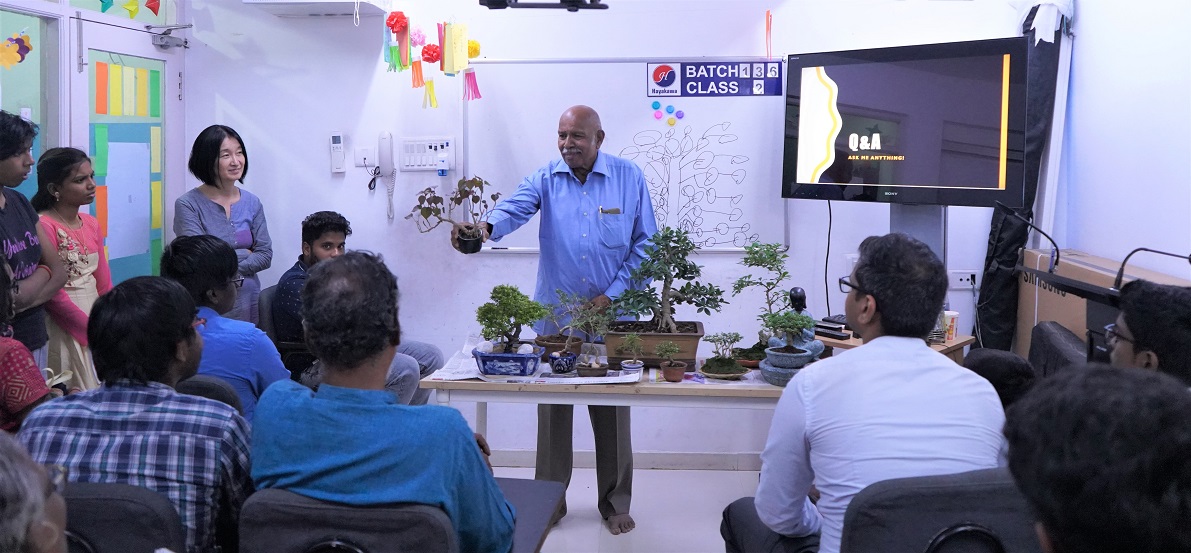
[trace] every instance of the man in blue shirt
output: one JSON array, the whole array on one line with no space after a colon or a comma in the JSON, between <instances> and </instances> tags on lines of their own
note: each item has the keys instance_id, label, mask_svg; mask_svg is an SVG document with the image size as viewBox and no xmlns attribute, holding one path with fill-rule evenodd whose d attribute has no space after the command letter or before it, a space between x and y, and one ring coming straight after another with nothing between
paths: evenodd
<instances>
[{"instance_id":1,"label":"man in blue shirt","mask_svg":"<svg viewBox=\"0 0 1191 553\"><path fill-rule=\"evenodd\" d=\"M598 151L605 136L598 114L588 106L574 106L565 111L559 121L558 146L562 157L527 177L509 198L495 206L484 229L484 237L498 241L524 224L540 210L540 259L534 300L547 304L557 304L557 290L590 298L590 307L602 309L632 285L630 274L644 259L644 248L658 227L642 171L630 161ZM632 458L628 407L588 406L595 437L599 510L613 535L630 531L636 525L629 514L632 474ZM536 479L559 481L569 486L572 469L572 405L539 405ZM535 327L539 335L558 332L545 321ZM467 225L456 225L451 234L454 243L459 231ZM567 512L564 502L559 516Z\"/></svg>"},{"instance_id":2,"label":"man in blue shirt","mask_svg":"<svg viewBox=\"0 0 1191 553\"><path fill-rule=\"evenodd\" d=\"M316 263L338 257L346 252L346 239L352 233L349 221L339 213L331 211L320 211L310 215L302 222L302 253L296 263L284 273L277 285L277 291L272 307L276 338L280 342L304 342L301 312L302 306L301 293L309 271ZM392 361L386 386L403 404L422 405L427 402L430 390L419 389L418 383L421 379L432 374L446 363L440 349L431 344L409 340L401 342ZM290 366L291 371L305 371L301 379L304 384L315 387L321 382L321 369ZM298 358L298 364L305 360L308 367L309 361Z\"/></svg>"},{"instance_id":3,"label":"man in blue shirt","mask_svg":"<svg viewBox=\"0 0 1191 553\"><path fill-rule=\"evenodd\" d=\"M352 251L313 267L302 293L306 343L323 365L324 381L316 392L290 380L271 386L260 400L252 438L253 479L259 487L283 489L319 500L360 506L408 502L432 505L446 511L458 536L461 551L506 553L512 547L514 512L493 478L482 438L472 433L459 411L442 406L403 406L385 387L388 370L400 339L397 281L378 255Z\"/></svg>"},{"instance_id":4,"label":"man in blue shirt","mask_svg":"<svg viewBox=\"0 0 1191 553\"><path fill-rule=\"evenodd\" d=\"M235 251L226 241L211 235L179 236L164 249L160 262L161 275L181 283L192 296L198 308L198 318L204 322L198 328L205 342L197 373L217 377L232 385L240 399L245 420L252 422L257 400L267 387L277 381L287 379L291 376L282 363L278 351L266 334L251 323L224 317L235 305L238 290L245 278L237 276L237 259Z\"/></svg>"}]
</instances>

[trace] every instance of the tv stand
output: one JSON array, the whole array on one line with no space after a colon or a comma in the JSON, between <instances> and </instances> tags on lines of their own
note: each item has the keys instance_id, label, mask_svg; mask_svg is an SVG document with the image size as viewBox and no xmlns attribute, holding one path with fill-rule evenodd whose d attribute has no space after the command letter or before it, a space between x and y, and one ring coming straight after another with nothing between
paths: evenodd
<instances>
[{"instance_id":1,"label":"tv stand","mask_svg":"<svg viewBox=\"0 0 1191 553\"><path fill-rule=\"evenodd\" d=\"M935 205L890 204L890 232L897 232L909 235L923 242L946 264L946 243L947 215L946 206Z\"/></svg>"}]
</instances>

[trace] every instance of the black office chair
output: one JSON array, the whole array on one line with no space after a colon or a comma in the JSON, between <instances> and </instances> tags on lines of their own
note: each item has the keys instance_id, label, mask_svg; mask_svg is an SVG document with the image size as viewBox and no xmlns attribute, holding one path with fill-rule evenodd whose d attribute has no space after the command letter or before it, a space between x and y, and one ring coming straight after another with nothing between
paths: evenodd
<instances>
[{"instance_id":1,"label":"black office chair","mask_svg":"<svg viewBox=\"0 0 1191 553\"><path fill-rule=\"evenodd\" d=\"M1083 339L1059 323L1052 321L1045 321L1037 324L1032 330L1030 346L1028 354L1029 360L1039 378L1047 377L1073 366L1084 365L1087 361L1087 346Z\"/></svg>"},{"instance_id":2,"label":"black office chair","mask_svg":"<svg viewBox=\"0 0 1191 553\"><path fill-rule=\"evenodd\" d=\"M278 341L273 317L272 308L277 292L277 286L273 285L262 290L258 300L258 326L271 339L278 350L284 366L291 372L291 380L300 381L301 374L314 363L316 359L311 353L304 342L292 342Z\"/></svg>"},{"instance_id":3,"label":"black office chair","mask_svg":"<svg viewBox=\"0 0 1191 553\"><path fill-rule=\"evenodd\" d=\"M164 495L146 488L122 484L69 482L66 487L65 495L68 522L66 533L69 553L150 552L160 548L166 548L180 553L185 551L185 534L181 519L173 503Z\"/></svg>"},{"instance_id":4,"label":"black office chair","mask_svg":"<svg viewBox=\"0 0 1191 553\"><path fill-rule=\"evenodd\" d=\"M853 497L845 514L840 550L852 553L922 552L927 553L959 552L1018 553L1037 553L1041 551L1034 532L1033 519L1024 498L1017 489L1006 468L997 468L947 475L892 479L870 485Z\"/></svg>"},{"instance_id":5,"label":"black office chair","mask_svg":"<svg viewBox=\"0 0 1191 553\"><path fill-rule=\"evenodd\" d=\"M234 388L228 383L220 378L208 375L196 375L178 382L175 387L177 392L185 394L198 396L222 402L235 408L239 414L243 414L242 403Z\"/></svg>"},{"instance_id":6,"label":"black office chair","mask_svg":"<svg viewBox=\"0 0 1191 553\"><path fill-rule=\"evenodd\" d=\"M413 551L429 553L459 553L457 536L447 514L437 507L419 504L401 504L366 507L351 506L321 501L279 489L268 489L255 492L242 507L240 522L240 550L244 553L377 553L395 551Z\"/></svg>"}]
</instances>

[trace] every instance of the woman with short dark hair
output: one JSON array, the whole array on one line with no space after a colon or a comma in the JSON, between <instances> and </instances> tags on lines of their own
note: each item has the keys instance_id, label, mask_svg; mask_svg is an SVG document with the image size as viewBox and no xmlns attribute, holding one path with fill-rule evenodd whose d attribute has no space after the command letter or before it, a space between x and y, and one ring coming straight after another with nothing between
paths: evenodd
<instances>
[{"instance_id":1,"label":"woman with short dark hair","mask_svg":"<svg viewBox=\"0 0 1191 553\"><path fill-rule=\"evenodd\" d=\"M229 243L236 250L239 275L246 278L235 305L225 316L257 324L258 320L258 300L261 288L257 273L271 267L272 249L263 207L257 196L235 185L244 181L248 171L248 159L243 141L235 130L225 125L212 125L199 134L193 145L189 160L189 171L201 181L200 185L179 197L175 203L174 229L176 236L214 235Z\"/></svg>"}]
</instances>

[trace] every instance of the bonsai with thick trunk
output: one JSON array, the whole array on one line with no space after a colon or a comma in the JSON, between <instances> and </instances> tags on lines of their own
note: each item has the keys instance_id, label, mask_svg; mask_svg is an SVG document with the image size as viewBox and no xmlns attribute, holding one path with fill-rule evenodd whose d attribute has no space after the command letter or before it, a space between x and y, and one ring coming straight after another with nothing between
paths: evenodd
<instances>
[{"instance_id":1,"label":"bonsai with thick trunk","mask_svg":"<svg viewBox=\"0 0 1191 553\"><path fill-rule=\"evenodd\" d=\"M638 316L647 313L651 313L655 331L662 333L675 333L679 330L673 317L675 306L685 304L695 306L697 312L709 315L727 303L723 298L723 290L713 284L702 284L696 281L701 273L701 267L688 258L699 248L691 241L687 231L665 226L653 236L650 244L645 247L645 258L632 273L631 278L637 284L648 282L660 283L660 287L649 286L627 290L617 299L616 306L621 313ZM680 286L676 286L677 281L687 281Z\"/></svg>"}]
</instances>

